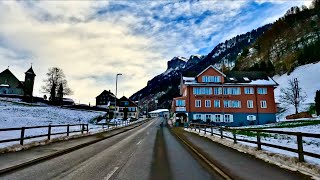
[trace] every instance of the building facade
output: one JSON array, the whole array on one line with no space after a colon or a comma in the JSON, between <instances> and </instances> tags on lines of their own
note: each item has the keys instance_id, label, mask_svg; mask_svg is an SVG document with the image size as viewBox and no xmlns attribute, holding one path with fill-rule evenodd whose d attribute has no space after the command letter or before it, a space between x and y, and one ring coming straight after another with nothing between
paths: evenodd
<instances>
[{"instance_id":1,"label":"building facade","mask_svg":"<svg viewBox=\"0 0 320 180\"><path fill-rule=\"evenodd\" d=\"M33 93L35 77L36 75L33 70L31 66L28 71L25 72L25 81L19 81L13 73L8 69L7 69L0 73L0 94L9 95L14 95L23 96L29 99L33 97Z\"/></svg>"},{"instance_id":2,"label":"building facade","mask_svg":"<svg viewBox=\"0 0 320 180\"><path fill-rule=\"evenodd\" d=\"M124 119L125 117L125 113L127 114L127 118L136 118L136 120L139 116L139 112L140 112L138 105L134 102L128 98L124 96L117 100L116 112L115 113L115 118L119 118Z\"/></svg>"},{"instance_id":3,"label":"building facade","mask_svg":"<svg viewBox=\"0 0 320 180\"><path fill-rule=\"evenodd\" d=\"M96 97L96 105L97 107L108 108L110 106L114 107L115 106L116 98L114 94L109 90L110 91L104 90L101 94Z\"/></svg>"},{"instance_id":4,"label":"building facade","mask_svg":"<svg viewBox=\"0 0 320 180\"><path fill-rule=\"evenodd\" d=\"M169 118L169 110L167 109L159 109L149 112L148 113L151 118L160 117Z\"/></svg>"},{"instance_id":5,"label":"building facade","mask_svg":"<svg viewBox=\"0 0 320 180\"><path fill-rule=\"evenodd\" d=\"M174 98L172 105L172 110L174 118L181 122L205 122L220 126L239 126L271 123L276 121L276 106L274 96L274 89L278 84L271 78L262 72L241 72L231 71L225 74L221 72L213 66L210 66L195 77L181 77L180 91L181 97Z\"/></svg>"}]
</instances>

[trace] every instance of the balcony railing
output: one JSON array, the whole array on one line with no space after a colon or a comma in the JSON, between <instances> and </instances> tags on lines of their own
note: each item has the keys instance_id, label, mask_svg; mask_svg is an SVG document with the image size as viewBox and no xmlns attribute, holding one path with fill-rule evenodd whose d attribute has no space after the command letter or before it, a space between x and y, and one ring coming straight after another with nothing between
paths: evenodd
<instances>
[{"instance_id":1,"label":"balcony railing","mask_svg":"<svg viewBox=\"0 0 320 180\"><path fill-rule=\"evenodd\" d=\"M186 111L186 107L176 107L176 111Z\"/></svg>"}]
</instances>

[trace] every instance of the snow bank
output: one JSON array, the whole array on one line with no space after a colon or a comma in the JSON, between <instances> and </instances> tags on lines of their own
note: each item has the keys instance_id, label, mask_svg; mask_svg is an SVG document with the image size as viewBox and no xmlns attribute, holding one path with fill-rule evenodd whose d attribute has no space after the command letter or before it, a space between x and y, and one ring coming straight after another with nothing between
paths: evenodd
<instances>
[{"instance_id":1,"label":"snow bank","mask_svg":"<svg viewBox=\"0 0 320 180\"><path fill-rule=\"evenodd\" d=\"M89 123L92 119L104 114L103 112L97 112L78 110L73 110L62 108L50 106L32 106L14 103L4 101L0 99L0 128L8 128L32 126L46 126L50 124L56 125L61 124L70 124ZM16 138L20 138L20 131L9 131L7 132L0 132L0 140L7 139ZM49 130L46 128L40 128L38 129L27 129L25 132L25 136L33 136L42 134L46 134ZM66 131L66 127L56 127L52 129L52 133L61 132ZM16 144L19 142L11 142L9 143L1 143L0 147L3 147L14 144ZM93 124L89 124L89 129L98 129L102 127ZM70 130L79 130L80 126L70 127ZM32 141L37 139L31 139Z\"/></svg>"},{"instance_id":2,"label":"snow bank","mask_svg":"<svg viewBox=\"0 0 320 180\"><path fill-rule=\"evenodd\" d=\"M320 179L320 160L315 158L314 157L315 161L310 161L309 157L305 156L306 162L298 162L297 158L292 155L297 153L289 153L289 152L263 146L262 145L262 150L258 151L255 144L247 143L238 141L237 145L231 139L222 139L217 136L210 136L210 133L204 134L204 131L199 132L198 130L196 131L189 129L185 129L186 131L191 132L210 139L214 141L239 151L253 155L256 157L265 161L293 171L299 171L303 173L311 176L316 179ZM225 135L232 137L232 134L227 132ZM238 134L237 137L238 139ZM283 141L282 144L283 146Z\"/></svg>"}]
</instances>

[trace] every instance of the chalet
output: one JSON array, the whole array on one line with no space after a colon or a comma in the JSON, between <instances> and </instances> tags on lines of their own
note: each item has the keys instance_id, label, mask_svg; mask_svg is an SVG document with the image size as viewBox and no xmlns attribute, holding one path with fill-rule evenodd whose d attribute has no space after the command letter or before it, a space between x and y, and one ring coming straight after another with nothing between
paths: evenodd
<instances>
[{"instance_id":1,"label":"chalet","mask_svg":"<svg viewBox=\"0 0 320 180\"><path fill-rule=\"evenodd\" d=\"M128 98L124 96L117 100L117 109L115 114L117 119L118 118L124 119L125 117L125 113L127 113L127 118L138 118L139 116L139 108L137 104Z\"/></svg>"},{"instance_id":2,"label":"chalet","mask_svg":"<svg viewBox=\"0 0 320 180\"><path fill-rule=\"evenodd\" d=\"M17 79L15 75L9 70L9 68L5 70L0 73L0 95L14 95L23 96L28 98L32 98L33 96L34 81L36 75L33 70L31 66L28 71L25 72L25 81L21 81Z\"/></svg>"},{"instance_id":3,"label":"chalet","mask_svg":"<svg viewBox=\"0 0 320 180\"><path fill-rule=\"evenodd\" d=\"M114 108L115 104L116 98L114 94L109 90L110 91L104 90L101 94L96 97L96 105L97 107L108 108L109 106L113 106Z\"/></svg>"},{"instance_id":4,"label":"chalet","mask_svg":"<svg viewBox=\"0 0 320 180\"><path fill-rule=\"evenodd\" d=\"M181 77L180 92L181 97L174 98L172 105L172 110L174 117L177 121L186 122L204 122L220 126L240 126L258 124L263 124L276 122L276 113L277 109L274 96L274 89L278 84L271 78L262 72L241 72L231 71L227 73L223 73L211 65L204 70L195 77Z\"/></svg>"}]
</instances>

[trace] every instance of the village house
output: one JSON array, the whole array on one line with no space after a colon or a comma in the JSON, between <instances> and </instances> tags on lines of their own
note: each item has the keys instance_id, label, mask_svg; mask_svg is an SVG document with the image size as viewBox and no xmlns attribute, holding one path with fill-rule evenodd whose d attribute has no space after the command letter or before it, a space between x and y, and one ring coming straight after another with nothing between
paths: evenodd
<instances>
[{"instance_id":1,"label":"village house","mask_svg":"<svg viewBox=\"0 0 320 180\"><path fill-rule=\"evenodd\" d=\"M96 97L96 106L99 107L104 108L108 108L110 106L114 107L115 106L116 98L114 94L109 90L110 91L104 90L101 94Z\"/></svg>"},{"instance_id":2,"label":"village house","mask_svg":"<svg viewBox=\"0 0 320 180\"><path fill-rule=\"evenodd\" d=\"M25 80L23 81L18 80L14 74L9 70L9 68L0 73L0 95L11 95L22 96L26 98L28 100L32 100L33 94L35 76L36 76L31 66L25 73Z\"/></svg>"},{"instance_id":3,"label":"village house","mask_svg":"<svg viewBox=\"0 0 320 180\"><path fill-rule=\"evenodd\" d=\"M278 84L271 78L262 72L242 72L232 71L225 73L223 73L211 65L204 70L195 77L181 77L180 91L181 97L174 98L172 105L172 110L174 118L177 122L204 122L216 125L231 126L240 126L258 124L263 124L276 122L276 112L277 110L274 95L274 89Z\"/></svg>"},{"instance_id":4,"label":"village house","mask_svg":"<svg viewBox=\"0 0 320 180\"><path fill-rule=\"evenodd\" d=\"M124 119L125 117L125 113L127 113L127 118L136 118L136 120L139 116L139 112L140 112L138 105L134 102L128 98L124 96L117 100L117 104L116 109L115 118L119 118Z\"/></svg>"}]
</instances>

